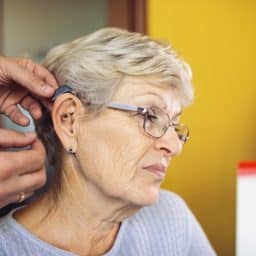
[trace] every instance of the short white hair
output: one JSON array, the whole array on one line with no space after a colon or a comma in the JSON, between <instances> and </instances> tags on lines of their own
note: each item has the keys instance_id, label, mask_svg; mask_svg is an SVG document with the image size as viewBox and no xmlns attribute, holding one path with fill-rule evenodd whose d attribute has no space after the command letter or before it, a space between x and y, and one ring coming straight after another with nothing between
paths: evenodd
<instances>
[{"instance_id":1,"label":"short white hair","mask_svg":"<svg viewBox=\"0 0 256 256\"><path fill-rule=\"evenodd\" d=\"M182 60L170 46L151 39L147 36L132 32L116 28L104 28L85 36L77 39L71 42L60 45L50 50L45 59L44 64L55 76L59 83L69 85L84 104L88 103L96 109L103 107L110 101L117 89L123 76L127 75L132 76L150 76L155 75L158 79L157 84L169 84L179 89L182 93L184 106L192 102L193 94L191 83L192 74L189 65Z\"/></svg>"}]
</instances>

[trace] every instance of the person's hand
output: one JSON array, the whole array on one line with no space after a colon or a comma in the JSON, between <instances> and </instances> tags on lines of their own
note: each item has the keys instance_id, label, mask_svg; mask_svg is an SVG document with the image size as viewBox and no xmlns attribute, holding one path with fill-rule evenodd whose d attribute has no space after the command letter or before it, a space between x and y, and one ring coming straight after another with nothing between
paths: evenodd
<instances>
[{"instance_id":1,"label":"person's hand","mask_svg":"<svg viewBox=\"0 0 256 256\"><path fill-rule=\"evenodd\" d=\"M28 59L17 59L0 56L0 113L3 113L16 123L24 126L29 124L29 119L24 115L22 113L17 106L18 103L29 112L34 119L39 119L42 115L41 108L39 102L43 103L46 107L51 108L51 102L46 99L53 95L58 86L56 81L52 74L49 72L42 66Z\"/></svg>"},{"instance_id":2,"label":"person's hand","mask_svg":"<svg viewBox=\"0 0 256 256\"><path fill-rule=\"evenodd\" d=\"M43 146L34 133L28 133L26 134L8 130L0 129L0 168L0 208L14 202L18 202L20 199L24 199L32 195L35 189L39 188L45 184L46 180L46 174L44 165L45 157L45 151ZM8 151L8 148L13 147L22 147L30 145L30 149L14 152Z\"/></svg>"},{"instance_id":3,"label":"person's hand","mask_svg":"<svg viewBox=\"0 0 256 256\"><path fill-rule=\"evenodd\" d=\"M45 151L43 145L37 138L35 134L26 135L26 134L0 129L0 209L9 203L21 201L33 194L34 190L44 185L47 178L44 165L45 157ZM29 119L21 113L17 105L19 104L28 111L34 119L39 119L42 115L42 113L39 101L49 108L51 108L51 104L48 98L52 96L55 90L58 86L54 77L42 66L27 59L16 59L0 56L0 113L4 114L17 124L22 125L29 125ZM30 149L14 152L8 151L9 148L25 147L30 146Z\"/></svg>"}]
</instances>

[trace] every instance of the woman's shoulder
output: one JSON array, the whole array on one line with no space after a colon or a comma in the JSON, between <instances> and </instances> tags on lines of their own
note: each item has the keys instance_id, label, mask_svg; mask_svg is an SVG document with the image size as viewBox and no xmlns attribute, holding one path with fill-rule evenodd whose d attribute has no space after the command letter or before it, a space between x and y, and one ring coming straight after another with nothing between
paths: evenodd
<instances>
[{"instance_id":1,"label":"woman's shoulder","mask_svg":"<svg viewBox=\"0 0 256 256\"><path fill-rule=\"evenodd\" d=\"M176 255L216 255L209 242L203 230L193 214L183 199L178 195L172 192L164 190L161 190L158 202L153 205L149 206L143 208L129 220L133 230L136 230L136 234L143 231L143 242L147 237L149 244L153 243L156 248L156 244L155 241L160 241L158 251L162 248L168 248L167 252L172 252ZM173 252L174 249L179 251L181 253Z\"/></svg>"},{"instance_id":2,"label":"woman's shoulder","mask_svg":"<svg viewBox=\"0 0 256 256\"><path fill-rule=\"evenodd\" d=\"M150 206L145 207L138 213L143 215L146 214L150 216L150 212L152 215L159 214L163 214L167 217L164 219L177 218L186 218L187 215L189 211L189 209L187 205L183 199L177 194L173 192L161 189L159 199L156 203Z\"/></svg>"},{"instance_id":3,"label":"woman's shoulder","mask_svg":"<svg viewBox=\"0 0 256 256\"><path fill-rule=\"evenodd\" d=\"M15 230L12 225L12 219L11 212L3 217L0 218L0 255L10 255L5 253L7 253L7 244L9 243L13 243ZM14 243L13 245L15 245Z\"/></svg>"},{"instance_id":4,"label":"woman's shoulder","mask_svg":"<svg viewBox=\"0 0 256 256\"><path fill-rule=\"evenodd\" d=\"M186 255L190 242L191 234L188 213L189 210L184 202L179 196L172 192L161 190L158 202L150 206L144 207L126 221L126 236L135 238L133 240L145 246L139 249L150 248L151 254L146 251L143 255Z\"/></svg>"},{"instance_id":5,"label":"woman's shoulder","mask_svg":"<svg viewBox=\"0 0 256 256\"><path fill-rule=\"evenodd\" d=\"M180 233L185 234L186 237L189 234L190 218L191 213L189 209L183 199L178 195L172 192L165 190L161 190L158 202L152 205L144 207L131 218L129 222L132 223L139 223L149 230L157 230L162 233L162 230L165 230L171 236L176 233L176 235ZM165 228L168 227L168 230Z\"/></svg>"},{"instance_id":6,"label":"woman's shoulder","mask_svg":"<svg viewBox=\"0 0 256 256\"><path fill-rule=\"evenodd\" d=\"M10 229L12 217L12 213L8 213L8 214L0 218L0 237L4 235L6 231Z\"/></svg>"},{"instance_id":7,"label":"woman's shoulder","mask_svg":"<svg viewBox=\"0 0 256 256\"><path fill-rule=\"evenodd\" d=\"M31 255L31 252L33 252L33 255L45 255L49 256L58 255L68 256L75 255L69 252L64 251L56 247L41 240L19 223L17 222L13 216L14 212L18 209L12 211L7 215L1 218L0 219L0 255L11 256L20 256Z\"/></svg>"},{"instance_id":8,"label":"woman's shoulder","mask_svg":"<svg viewBox=\"0 0 256 256\"><path fill-rule=\"evenodd\" d=\"M184 211L187 207L187 205L183 199L177 194L173 192L166 190L162 189L160 190L160 194L159 201L154 205L157 207L158 207L162 208L164 204L167 207L171 207L171 208L175 207L182 208Z\"/></svg>"}]
</instances>

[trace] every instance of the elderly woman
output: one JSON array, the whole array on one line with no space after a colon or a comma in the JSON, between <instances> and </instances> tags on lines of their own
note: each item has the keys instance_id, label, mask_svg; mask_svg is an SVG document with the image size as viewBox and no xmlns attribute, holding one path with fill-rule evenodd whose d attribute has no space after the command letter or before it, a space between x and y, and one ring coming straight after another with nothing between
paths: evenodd
<instances>
[{"instance_id":1,"label":"elderly woman","mask_svg":"<svg viewBox=\"0 0 256 256\"><path fill-rule=\"evenodd\" d=\"M142 35L112 28L106 28L71 42L53 48L46 57L44 64L55 76L61 86L55 94L52 112L45 112L44 116L36 125L36 129L46 148L48 160L54 169L52 180L48 191L39 198L27 206L12 212L0 221L0 255L43 255L86 255L131 256L216 255L200 226L184 202L176 194L159 189L165 177L168 163L175 156L181 152L183 144L187 141L189 133L187 126L178 123L182 109L192 101L191 74L189 67L175 53L173 49Z\"/></svg>"}]
</instances>

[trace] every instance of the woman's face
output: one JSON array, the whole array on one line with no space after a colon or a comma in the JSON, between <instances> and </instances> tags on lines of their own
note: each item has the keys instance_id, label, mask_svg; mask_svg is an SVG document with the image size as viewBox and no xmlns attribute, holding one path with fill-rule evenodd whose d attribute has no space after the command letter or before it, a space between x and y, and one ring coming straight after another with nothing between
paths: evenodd
<instances>
[{"instance_id":1,"label":"woman's face","mask_svg":"<svg viewBox=\"0 0 256 256\"><path fill-rule=\"evenodd\" d=\"M181 152L182 144L179 140L173 128L169 128L163 137L156 139L146 134L143 129L143 116L128 112L108 108L99 115L88 120L81 121L78 139L77 155L86 181L108 196L116 198L141 206L152 204L157 200L159 195L160 185L164 178L168 162L176 155ZM147 107L156 106L161 108L169 115L170 119L176 122L181 111L179 100L170 86L162 87L158 87L141 78L126 77L122 85L111 102Z\"/></svg>"}]
</instances>

